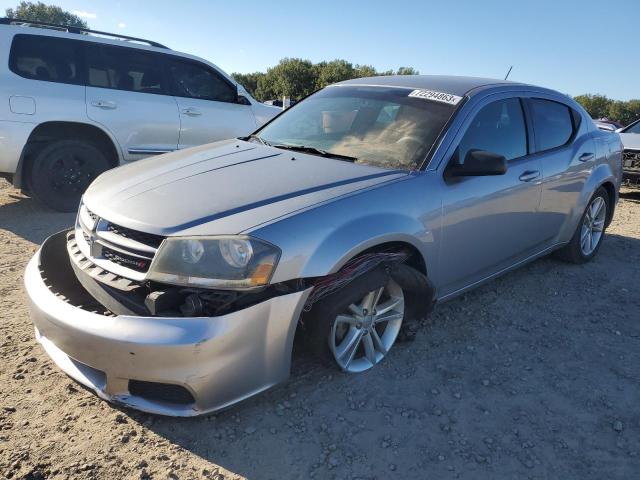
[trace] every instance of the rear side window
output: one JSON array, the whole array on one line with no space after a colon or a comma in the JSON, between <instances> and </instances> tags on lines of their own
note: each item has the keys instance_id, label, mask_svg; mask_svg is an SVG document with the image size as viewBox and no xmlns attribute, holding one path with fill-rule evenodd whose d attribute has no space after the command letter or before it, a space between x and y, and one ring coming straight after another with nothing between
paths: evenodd
<instances>
[{"instance_id":1,"label":"rear side window","mask_svg":"<svg viewBox=\"0 0 640 480\"><path fill-rule=\"evenodd\" d=\"M171 78L173 95L175 96L234 103L237 102L237 93L235 87L207 66L198 63L181 61L176 59L169 59L169 73Z\"/></svg>"},{"instance_id":2,"label":"rear side window","mask_svg":"<svg viewBox=\"0 0 640 480\"><path fill-rule=\"evenodd\" d=\"M530 104L534 127L537 150L542 151L560 147L567 144L572 138L577 126L576 117L568 106L558 102L540 99L531 99Z\"/></svg>"},{"instance_id":3,"label":"rear side window","mask_svg":"<svg viewBox=\"0 0 640 480\"><path fill-rule=\"evenodd\" d=\"M95 44L87 47L87 85L97 87L108 88L136 92L158 94L167 94L168 90L165 84L163 73L161 56L157 54L140 50L117 47L103 46Z\"/></svg>"},{"instance_id":4,"label":"rear side window","mask_svg":"<svg viewBox=\"0 0 640 480\"><path fill-rule=\"evenodd\" d=\"M462 164L469 150L482 150L501 155L510 160L527 155L527 137L526 128L522 106L519 99L511 98L490 103L481 109L472 121L458 147L458 161Z\"/></svg>"},{"instance_id":5,"label":"rear side window","mask_svg":"<svg viewBox=\"0 0 640 480\"><path fill-rule=\"evenodd\" d=\"M48 36L18 34L14 36L10 54L9 65L12 72L29 79L70 84L82 84L83 80L79 66L79 47L81 42Z\"/></svg>"}]
</instances>

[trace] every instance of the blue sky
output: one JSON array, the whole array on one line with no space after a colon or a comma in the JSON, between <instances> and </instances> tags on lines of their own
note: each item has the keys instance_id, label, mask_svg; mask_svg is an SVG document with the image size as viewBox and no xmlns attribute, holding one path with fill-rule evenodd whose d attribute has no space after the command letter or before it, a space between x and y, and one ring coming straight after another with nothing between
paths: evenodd
<instances>
[{"instance_id":1,"label":"blue sky","mask_svg":"<svg viewBox=\"0 0 640 480\"><path fill-rule=\"evenodd\" d=\"M356 63L372 65L380 70L412 65L424 74L448 74L503 78L510 64L514 66L510 79L542 85L573 95L584 93L600 93L616 99L640 98L640 56L636 34L640 17L640 0L553 0L520 1L516 0L382 1L272 1L136 0L125 1L87 0L44 0L83 15L92 28L153 39L170 47L206 58L229 72L264 71L284 57L302 57L315 62L340 58ZM2 10L19 2L1 0Z\"/></svg>"}]
</instances>

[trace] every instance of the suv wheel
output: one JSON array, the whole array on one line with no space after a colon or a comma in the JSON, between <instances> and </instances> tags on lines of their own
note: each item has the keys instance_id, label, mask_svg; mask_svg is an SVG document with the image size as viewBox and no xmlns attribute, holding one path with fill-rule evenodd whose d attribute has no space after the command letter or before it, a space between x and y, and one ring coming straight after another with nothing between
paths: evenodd
<instances>
[{"instance_id":1,"label":"suv wheel","mask_svg":"<svg viewBox=\"0 0 640 480\"><path fill-rule=\"evenodd\" d=\"M91 142L80 140L59 140L48 144L37 153L33 160L31 172L31 190L34 196L42 203L56 210L64 212L73 212L77 209L82 195L91 182L100 174L110 168L110 164L106 156Z\"/></svg>"}]
</instances>

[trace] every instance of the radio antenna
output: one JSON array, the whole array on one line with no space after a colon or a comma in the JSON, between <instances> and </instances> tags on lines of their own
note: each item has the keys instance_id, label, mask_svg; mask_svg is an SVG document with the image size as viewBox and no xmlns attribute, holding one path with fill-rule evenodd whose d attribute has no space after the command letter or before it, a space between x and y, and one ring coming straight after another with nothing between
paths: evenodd
<instances>
[{"instance_id":1,"label":"radio antenna","mask_svg":"<svg viewBox=\"0 0 640 480\"><path fill-rule=\"evenodd\" d=\"M507 79L512 70L513 66L510 66L508 71L504 79L504 80L508 80Z\"/></svg>"}]
</instances>

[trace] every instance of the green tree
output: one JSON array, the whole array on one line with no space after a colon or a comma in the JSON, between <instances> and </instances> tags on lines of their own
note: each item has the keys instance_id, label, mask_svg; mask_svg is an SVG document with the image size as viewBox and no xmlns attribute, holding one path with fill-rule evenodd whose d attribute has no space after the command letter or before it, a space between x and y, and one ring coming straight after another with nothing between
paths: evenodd
<instances>
[{"instance_id":1,"label":"green tree","mask_svg":"<svg viewBox=\"0 0 640 480\"><path fill-rule=\"evenodd\" d=\"M275 99L281 99L284 95L296 99L300 99L319 89L331 84L349 79L382 75L415 75L420 73L412 67L400 67L397 71L391 70L379 72L371 65L355 65L343 59L337 59L330 61L325 61L314 64L308 60L297 58L284 58L275 66L268 69L266 73L257 72L245 74L237 73L232 74L233 78L245 87L250 94L260 101Z\"/></svg>"},{"instance_id":2,"label":"green tree","mask_svg":"<svg viewBox=\"0 0 640 480\"><path fill-rule=\"evenodd\" d=\"M399 67L399 68L396 73L398 75L419 75L419 71L412 67Z\"/></svg>"},{"instance_id":3,"label":"green tree","mask_svg":"<svg viewBox=\"0 0 640 480\"><path fill-rule=\"evenodd\" d=\"M41 2L34 3L34 2L21 1L15 9L9 8L5 11L6 17L28 20L53 23L57 24L84 28L88 28L87 23L78 16L64 10L57 6L51 5L47 5Z\"/></svg>"},{"instance_id":4,"label":"green tree","mask_svg":"<svg viewBox=\"0 0 640 480\"><path fill-rule=\"evenodd\" d=\"M249 94L257 99L256 92L258 88L258 84L260 79L266 75L261 72L254 72L246 74L236 73L232 73L231 76L240 84L246 89Z\"/></svg>"},{"instance_id":5,"label":"green tree","mask_svg":"<svg viewBox=\"0 0 640 480\"><path fill-rule=\"evenodd\" d=\"M378 73L374 67L369 65L356 65L354 68L354 72L355 78L370 77L378 75Z\"/></svg>"},{"instance_id":6,"label":"green tree","mask_svg":"<svg viewBox=\"0 0 640 480\"><path fill-rule=\"evenodd\" d=\"M607 118L618 121L624 125L627 125L640 117L640 100L634 99L636 100L624 101L615 101L611 103L608 111Z\"/></svg>"},{"instance_id":7,"label":"green tree","mask_svg":"<svg viewBox=\"0 0 640 480\"><path fill-rule=\"evenodd\" d=\"M318 89L323 88L330 84L354 78L356 77L353 65L345 60L337 60L339 59L327 62L321 62L315 65L317 72L316 88Z\"/></svg>"},{"instance_id":8,"label":"green tree","mask_svg":"<svg viewBox=\"0 0 640 480\"><path fill-rule=\"evenodd\" d=\"M266 73L258 79L257 87L255 93L255 98L261 101L275 99L279 96L275 92L273 83L272 78L268 77Z\"/></svg>"},{"instance_id":9,"label":"green tree","mask_svg":"<svg viewBox=\"0 0 640 480\"><path fill-rule=\"evenodd\" d=\"M268 69L264 78L258 82L258 91L260 95L265 97L273 95L276 99L286 96L296 99L299 99L308 95L314 91L317 80L317 70L309 60L305 60L298 58L284 58L274 67Z\"/></svg>"},{"instance_id":10,"label":"green tree","mask_svg":"<svg viewBox=\"0 0 640 480\"><path fill-rule=\"evenodd\" d=\"M610 107L613 101L604 95L592 94L586 94L575 97L576 101L581 104L590 115L594 119L606 117L608 116Z\"/></svg>"}]
</instances>

